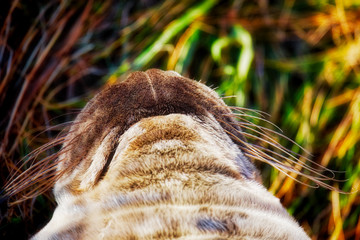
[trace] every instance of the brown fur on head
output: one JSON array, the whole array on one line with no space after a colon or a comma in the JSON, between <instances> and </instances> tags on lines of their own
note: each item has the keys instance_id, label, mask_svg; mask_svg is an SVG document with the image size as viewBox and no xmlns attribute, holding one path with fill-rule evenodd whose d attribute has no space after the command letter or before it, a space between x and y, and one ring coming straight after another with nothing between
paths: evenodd
<instances>
[{"instance_id":1,"label":"brown fur on head","mask_svg":"<svg viewBox=\"0 0 360 240\"><path fill-rule=\"evenodd\" d=\"M92 164L92 158L100 145L109 134L114 138L121 136L129 127L142 119L155 116L167 115L176 113L196 116L200 119L207 117L213 117L236 143L243 146L245 141L240 128L236 123L235 119L231 117L231 111L217 95L217 94L204 85L183 77L175 72L169 71L165 72L157 69L152 69L145 72L135 72L129 75L125 81L119 84L112 86L98 94L94 99L90 101L77 118L74 126L67 137L63 148L64 154L60 155L59 171L68 184L62 186L67 190L75 192L83 191L95 184L104 175L112 154L117 147L114 141L109 141L107 152L103 162L97 166L96 177L92 176L92 181L82 185L84 176ZM244 155L240 155L238 160L241 176L254 179L257 175L255 168ZM76 148L72 147L76 143Z\"/></svg>"}]
</instances>

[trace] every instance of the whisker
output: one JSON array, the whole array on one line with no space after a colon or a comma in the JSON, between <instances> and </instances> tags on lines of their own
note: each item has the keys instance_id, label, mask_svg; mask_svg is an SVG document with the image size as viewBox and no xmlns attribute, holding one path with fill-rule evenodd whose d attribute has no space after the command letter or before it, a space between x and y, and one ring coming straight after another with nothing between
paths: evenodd
<instances>
[{"instance_id":1,"label":"whisker","mask_svg":"<svg viewBox=\"0 0 360 240\"><path fill-rule=\"evenodd\" d=\"M72 149L71 145L67 145L58 152L42 159L34 163L38 156L41 151L45 151L48 147L46 146L36 150L34 154L19 167L22 168L27 162L31 161L30 166L24 171L19 174L12 174L12 176L7 182L4 188L6 196L10 197L14 195L24 191L29 188L35 186L34 188L39 190L40 188L39 194L46 191L53 185L57 178L63 174L57 170L57 165L62 161L56 161L56 160L60 154L64 154ZM44 188L42 182L47 179L46 183L48 187ZM54 139L62 143L65 137L61 139ZM69 141L73 141L77 139L77 135L75 137ZM54 143L53 141L49 146Z\"/></svg>"},{"instance_id":2,"label":"whisker","mask_svg":"<svg viewBox=\"0 0 360 240\"><path fill-rule=\"evenodd\" d=\"M279 150L283 152L287 155L293 158L297 159L294 155L305 158L308 161L313 162L313 161L306 157L300 154L294 152L286 148L280 144L270 136L268 136L268 135L255 130L254 129L243 126L243 129L247 129L252 131L260 135L260 136L257 136L246 132L242 132L242 134L248 134L248 136L253 138L262 142L264 142ZM260 137L261 136L266 138L270 140L271 142ZM316 165L318 165L321 167L326 169L326 168L318 164Z\"/></svg>"},{"instance_id":3,"label":"whisker","mask_svg":"<svg viewBox=\"0 0 360 240\"><path fill-rule=\"evenodd\" d=\"M275 141L268 135L256 130L246 126L245 128L247 128L259 134L261 136L257 136L246 132L241 132L229 123L225 122L220 119L216 119L219 121L227 125L231 128L243 135L265 142L279 150L288 156L295 160L288 159L286 156L264 148L260 146L251 144L244 141L229 131L225 130L227 134L228 134L237 141L242 143L243 146L239 146L243 151L245 155L253 159L259 160L267 163L282 172L289 177L295 181L305 185L309 184L304 183L292 176L286 172L291 172L297 175L302 176L312 181L319 186L323 186L329 189L333 189L340 190L322 181L334 180L334 172L324 167L322 168L327 170L332 173L333 177L329 177L322 174L317 171L313 167L309 166L303 161L302 161L291 154L291 152ZM284 163L268 154L266 152L271 153L286 161L285 162L290 165L285 165ZM305 169L314 175L307 174L302 172L301 173L302 169ZM262 136L271 139L271 141L259 137ZM240 127L242 127L241 124L236 124ZM306 160L306 157L300 156ZM253 126L251 123L247 125Z\"/></svg>"},{"instance_id":4,"label":"whisker","mask_svg":"<svg viewBox=\"0 0 360 240\"><path fill-rule=\"evenodd\" d=\"M270 155L265 152L269 152L277 156L281 159L285 160L290 165L289 167L293 168L297 166L298 166L301 168L303 168L319 176L315 177L318 179L327 180L341 181L333 178L335 177L335 176L333 172L330 171L331 174L332 172L333 177L329 177L319 172L314 168L306 164L306 162L300 160L296 161L290 160L290 161L284 156L283 156L280 154L270 150L257 145L249 144L250 145L254 148L257 149L261 149L261 151L260 152L264 154L264 158L266 161L269 160L273 160L277 158L274 158ZM282 162L278 162L280 163L284 166ZM292 165L295 164L295 166Z\"/></svg>"},{"instance_id":5,"label":"whisker","mask_svg":"<svg viewBox=\"0 0 360 240\"><path fill-rule=\"evenodd\" d=\"M308 150L304 148L300 145L294 141L290 138L281 133L280 133L268 128L260 126L256 126L256 128L263 130L261 131L266 133L269 132L272 134L276 135L290 142L298 147L307 154L312 156L312 155ZM247 125L248 125L250 124L244 123L239 123L240 126ZM250 125L251 126L253 126L254 125ZM296 154L295 152L294 154Z\"/></svg>"},{"instance_id":6,"label":"whisker","mask_svg":"<svg viewBox=\"0 0 360 240\"><path fill-rule=\"evenodd\" d=\"M310 187L315 187L313 186L305 183L297 179L290 174L285 171L288 171L294 173L294 174L302 176L312 181L316 184L327 188L331 190L335 190L342 193L348 193L343 191L324 182L323 181L324 179L312 176L313 175L306 174L301 172L293 167L285 165L273 158L271 158L275 160L275 162L271 161L266 161L266 162L292 179L297 182ZM264 159L264 158L256 154L258 156L254 156L251 154L245 153L245 155L251 156L251 157L261 161L265 160ZM251 148L251 150L255 150L255 153L260 153L261 155L261 150L260 152L255 148ZM325 180L334 180L331 178L329 178L325 176Z\"/></svg>"},{"instance_id":7,"label":"whisker","mask_svg":"<svg viewBox=\"0 0 360 240\"><path fill-rule=\"evenodd\" d=\"M232 106L228 106L232 111L236 111L241 112L245 114L247 113L245 112L251 112L259 115L260 117L265 118L266 115L266 117L270 117L272 116L268 113L260 110L255 109L251 109L242 107Z\"/></svg>"},{"instance_id":8,"label":"whisker","mask_svg":"<svg viewBox=\"0 0 360 240\"><path fill-rule=\"evenodd\" d=\"M41 170L44 166L45 168L44 163L49 162L49 160L53 160L54 158L53 156L49 156L49 157L43 159L35 164L30 168L26 171L23 172L5 186L5 190L8 191L9 191L14 188L18 188L19 185L23 185L23 183L27 181L31 181L35 179L37 175L40 175L44 172L38 171ZM24 177L27 176L26 178Z\"/></svg>"},{"instance_id":9,"label":"whisker","mask_svg":"<svg viewBox=\"0 0 360 240\"><path fill-rule=\"evenodd\" d=\"M72 121L68 121L70 122L61 123L53 126L47 127L46 128L42 130L30 139L29 144L31 143L41 135L47 132L47 131L60 130L60 132L65 131L63 130L70 126L74 124L74 122ZM33 129L33 133L34 132L38 131L39 128L35 129ZM24 136L28 138L31 133L28 133L28 134ZM59 128L61 129L58 129Z\"/></svg>"},{"instance_id":10,"label":"whisker","mask_svg":"<svg viewBox=\"0 0 360 240\"><path fill-rule=\"evenodd\" d=\"M272 164L270 161L269 163L270 165L278 170L284 174L288 177L301 184L311 188L317 188L320 186L321 186L330 190L339 192L345 194L349 194L349 192L346 192L339 189L331 185L318 180L313 178L313 177L306 175L305 177L312 181L316 184L315 186L305 183L297 179L289 174L280 167L284 167L283 166L279 167L275 164ZM262 160L260 159L259 159L257 160Z\"/></svg>"},{"instance_id":11,"label":"whisker","mask_svg":"<svg viewBox=\"0 0 360 240\"><path fill-rule=\"evenodd\" d=\"M63 143L65 139L65 137L61 137L53 140L46 144L36 149L21 159L20 161L23 162L19 167L19 168L23 168L28 162L33 160L37 158L41 153L47 151L47 150L56 146Z\"/></svg>"},{"instance_id":12,"label":"whisker","mask_svg":"<svg viewBox=\"0 0 360 240\"><path fill-rule=\"evenodd\" d=\"M313 156L309 151L302 147L294 141L284 135L266 127L258 126L250 122L251 123L245 123L243 122L238 124L242 129L247 129L251 131L253 131L260 135L265 137L272 141L276 144L275 148L279 148L280 147L287 152L289 153L287 154L293 158L294 158L294 155L298 157L302 157L303 158L307 161L317 166L325 171L328 171L332 173L344 173L344 171L339 171L331 170L305 156L295 152L289 149L284 147L275 140L270 136L268 134L269 131L272 134L276 135L292 143L298 147L307 154L311 156ZM258 137L254 135L252 135L253 138L258 140L263 141L263 138ZM253 127L257 128L261 130L261 132L257 131L250 127Z\"/></svg>"},{"instance_id":13,"label":"whisker","mask_svg":"<svg viewBox=\"0 0 360 240\"><path fill-rule=\"evenodd\" d=\"M281 129L276 125L270 121L265 119L261 117L254 116L246 114L233 113L233 116L237 119L242 120L248 122L252 122L250 121L249 121L243 118L240 117L242 116L247 117L259 120L267 123L279 130L281 132L283 132L282 129ZM257 124L252 123L255 125Z\"/></svg>"},{"instance_id":14,"label":"whisker","mask_svg":"<svg viewBox=\"0 0 360 240\"><path fill-rule=\"evenodd\" d=\"M269 141L252 134L244 132L240 132L240 134L244 134L246 136L254 138L263 142L265 142L271 146L279 150L285 154L289 157L295 159L293 160L289 159L286 157L280 154L277 154L288 163L298 165L299 163L297 162L305 163L291 154L291 151L279 144L270 137L264 134L258 133L274 142L269 142ZM316 174L320 174L315 169L307 165L304 166L306 166L305 168L310 171ZM332 173L333 177L335 177L335 174L330 170L324 167L322 167ZM305 157L306 156L300 156L303 158L308 161L312 162L312 161ZM272 157L268 155L267 155L267 157ZM257 131L253 129L252 129L250 130ZM259 145L254 145L257 146Z\"/></svg>"}]
</instances>

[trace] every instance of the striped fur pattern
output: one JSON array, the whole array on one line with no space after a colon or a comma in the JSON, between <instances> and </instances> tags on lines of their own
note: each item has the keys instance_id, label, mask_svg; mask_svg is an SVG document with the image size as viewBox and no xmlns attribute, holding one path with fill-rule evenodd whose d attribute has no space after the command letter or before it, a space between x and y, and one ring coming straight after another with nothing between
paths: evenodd
<instances>
[{"instance_id":1,"label":"striped fur pattern","mask_svg":"<svg viewBox=\"0 0 360 240\"><path fill-rule=\"evenodd\" d=\"M110 87L100 93L90 101L77 118L66 138L58 160L58 172L62 174L55 183L54 192L58 205L51 220L33 239L282 239L309 239L303 230L281 205L280 201L268 192L260 183L258 172L252 163L241 150L241 142L245 141L238 126L230 116L231 112L214 91L204 85L181 76L175 72L152 69L145 72L133 72L124 82Z\"/></svg>"}]
</instances>

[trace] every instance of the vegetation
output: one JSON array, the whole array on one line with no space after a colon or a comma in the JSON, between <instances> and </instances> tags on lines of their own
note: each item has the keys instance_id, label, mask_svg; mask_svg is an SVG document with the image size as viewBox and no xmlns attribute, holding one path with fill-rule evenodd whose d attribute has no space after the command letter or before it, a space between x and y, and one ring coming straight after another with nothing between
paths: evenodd
<instances>
[{"instance_id":1,"label":"vegetation","mask_svg":"<svg viewBox=\"0 0 360 240\"><path fill-rule=\"evenodd\" d=\"M20 166L30 152L55 138L63 128L61 124L72 120L89 99L104 86L123 80L130 71L152 68L175 70L181 74L217 87L217 91L224 96L237 96L224 99L229 104L263 111L270 114L269 120L284 130L284 134L309 151L302 154L313 160L307 163L315 168L317 163L334 170L337 181L327 183L348 194L324 188L315 188L307 178L290 175L303 183L299 183L266 164L258 164L262 170L264 183L281 201L298 220L312 239L360 239L360 197L357 191L360 179L360 0L290 0L276 1L260 0L256 1L244 0L223 1L213 0L157 1L153 0L131 1L91 0L85 1L57 0L27 1L15 0L3 2L0 11L0 110L1 114L0 125L0 186L4 186L10 175L18 175L26 169L30 163ZM55 205L51 191L8 208L7 199L2 198L0 238L26 238L38 230L48 219ZM297 145L278 139L284 145L296 153L302 151ZM56 150L44 151L38 159ZM253 123L260 124L254 117ZM265 122L264 126L273 128Z\"/></svg>"}]
</instances>

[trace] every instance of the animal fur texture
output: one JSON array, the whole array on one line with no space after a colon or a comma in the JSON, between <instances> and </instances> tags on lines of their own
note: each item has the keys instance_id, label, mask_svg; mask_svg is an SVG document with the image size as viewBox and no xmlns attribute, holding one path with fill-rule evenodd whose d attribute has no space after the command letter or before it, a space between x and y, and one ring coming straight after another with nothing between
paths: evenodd
<instances>
[{"instance_id":1,"label":"animal fur texture","mask_svg":"<svg viewBox=\"0 0 360 240\"><path fill-rule=\"evenodd\" d=\"M152 69L145 72L134 72L123 82L109 87L93 98L77 117L66 138L58 160L58 172L62 174L55 183L54 192L58 205L51 220L33 239L280 239L309 239L303 230L281 205L280 201L266 190L258 180L259 176L253 164L245 155L243 151L245 139L230 110L213 90L198 82L185 78L174 72Z\"/></svg>"}]
</instances>

